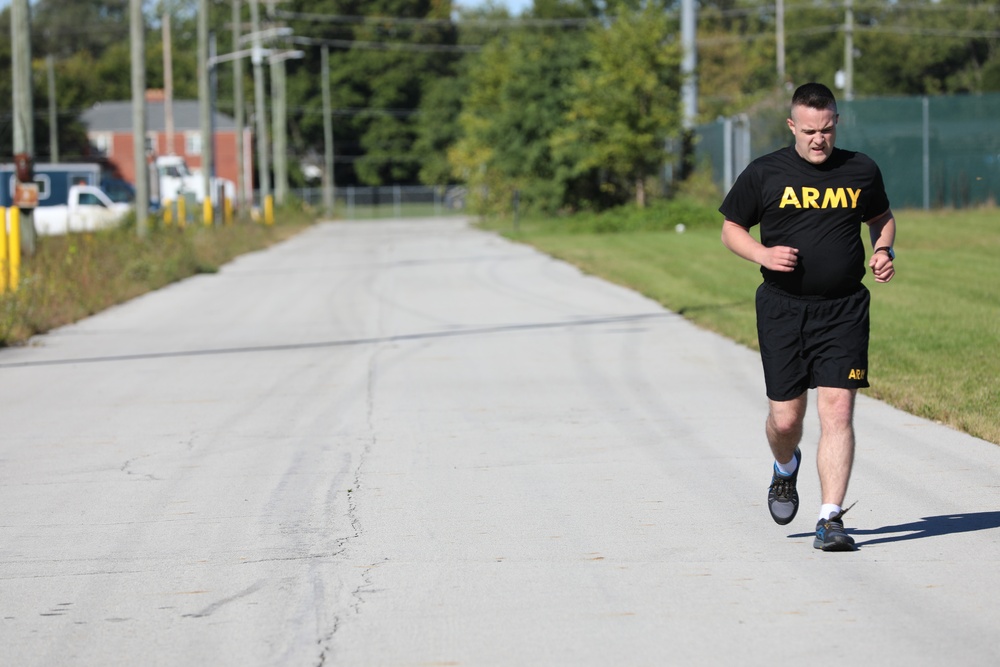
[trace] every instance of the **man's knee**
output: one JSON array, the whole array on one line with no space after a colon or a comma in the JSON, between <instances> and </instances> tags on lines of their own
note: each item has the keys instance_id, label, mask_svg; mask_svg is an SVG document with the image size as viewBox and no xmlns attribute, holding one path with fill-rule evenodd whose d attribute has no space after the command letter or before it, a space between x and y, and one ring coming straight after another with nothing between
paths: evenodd
<instances>
[{"instance_id":1,"label":"man's knee","mask_svg":"<svg viewBox=\"0 0 1000 667\"><path fill-rule=\"evenodd\" d=\"M817 405L821 424L827 427L842 428L848 428L852 427L856 393L855 389L828 388L820 387Z\"/></svg>"},{"instance_id":2,"label":"man's knee","mask_svg":"<svg viewBox=\"0 0 1000 667\"><path fill-rule=\"evenodd\" d=\"M776 435L783 436L795 435L801 432L806 408L805 395L791 401L771 401L768 422L769 427Z\"/></svg>"}]
</instances>

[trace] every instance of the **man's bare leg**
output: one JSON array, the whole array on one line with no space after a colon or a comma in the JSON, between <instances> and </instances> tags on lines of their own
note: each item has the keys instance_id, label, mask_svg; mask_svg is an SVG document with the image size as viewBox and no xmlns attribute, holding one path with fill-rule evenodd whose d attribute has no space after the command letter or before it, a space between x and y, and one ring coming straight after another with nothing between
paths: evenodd
<instances>
[{"instance_id":1,"label":"man's bare leg","mask_svg":"<svg viewBox=\"0 0 1000 667\"><path fill-rule=\"evenodd\" d=\"M766 423L766 436L773 455L776 461L782 464L790 462L802 438L803 424L807 403L807 394L803 393L798 397L788 401L770 401L770 409Z\"/></svg>"},{"instance_id":2,"label":"man's bare leg","mask_svg":"<svg viewBox=\"0 0 1000 667\"><path fill-rule=\"evenodd\" d=\"M776 462L768 492L768 508L773 520L780 525L786 525L795 518L799 505L799 498L796 487L799 458L794 456L802 435L802 425L807 402L805 392L798 397L789 401L771 401L769 414L766 423L766 436ZM795 459L794 470L790 464Z\"/></svg>"},{"instance_id":3,"label":"man's bare leg","mask_svg":"<svg viewBox=\"0 0 1000 667\"><path fill-rule=\"evenodd\" d=\"M854 459L855 441L853 425L853 417L856 394L856 390L839 388L819 387L817 402L821 431L817 456L817 466L821 484L822 504L842 506L845 499Z\"/></svg>"}]
</instances>

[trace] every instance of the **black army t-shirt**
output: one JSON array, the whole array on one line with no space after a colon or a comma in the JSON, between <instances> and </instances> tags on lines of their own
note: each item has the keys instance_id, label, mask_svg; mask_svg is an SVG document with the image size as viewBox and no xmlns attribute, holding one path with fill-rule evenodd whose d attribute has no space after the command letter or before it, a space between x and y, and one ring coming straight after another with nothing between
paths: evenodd
<instances>
[{"instance_id":1,"label":"black army t-shirt","mask_svg":"<svg viewBox=\"0 0 1000 667\"><path fill-rule=\"evenodd\" d=\"M767 247L787 246L799 249L797 266L794 271L786 273L761 269L764 280L791 294L832 298L851 294L859 289L865 273L865 250L860 231L861 223L885 212L889 207L881 173L874 161L864 154L835 148L829 158L821 165L814 165L798 155L792 145L754 160L738 178L719 209L727 219L749 229L760 223L761 243Z\"/></svg>"}]
</instances>

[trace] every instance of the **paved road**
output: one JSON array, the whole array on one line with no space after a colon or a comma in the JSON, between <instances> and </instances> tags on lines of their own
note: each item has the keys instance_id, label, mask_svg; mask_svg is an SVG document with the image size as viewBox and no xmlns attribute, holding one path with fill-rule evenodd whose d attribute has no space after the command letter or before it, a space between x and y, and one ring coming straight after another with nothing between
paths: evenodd
<instances>
[{"instance_id":1,"label":"paved road","mask_svg":"<svg viewBox=\"0 0 1000 667\"><path fill-rule=\"evenodd\" d=\"M827 555L810 547L819 491L815 474L800 478L804 509L790 527L773 525L764 504L770 464L761 433L765 407L757 356L635 295L533 251L449 220L321 225L278 247L239 259L216 275L196 277L52 333L27 348L0 350L0 663L7 665L692 665L775 664L996 665L1000 660L1000 448L863 398L859 403L860 453L849 498L860 501L848 517L860 551ZM814 466L815 415L806 432L806 466Z\"/></svg>"}]
</instances>

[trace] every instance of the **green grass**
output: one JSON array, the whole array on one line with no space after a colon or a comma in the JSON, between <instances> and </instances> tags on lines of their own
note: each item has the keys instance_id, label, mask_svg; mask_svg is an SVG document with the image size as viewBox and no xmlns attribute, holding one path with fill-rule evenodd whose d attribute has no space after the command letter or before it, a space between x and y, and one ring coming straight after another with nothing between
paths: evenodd
<instances>
[{"instance_id":1,"label":"green grass","mask_svg":"<svg viewBox=\"0 0 1000 667\"><path fill-rule=\"evenodd\" d=\"M238 255L265 247L290 236L312 221L312 216L303 211L281 211L276 214L278 224L268 226L247 222L209 227L190 223L183 229L154 223L147 239L139 239L133 226L91 233L81 233L38 238L35 256L22 258L19 290L0 295L0 346L23 344L32 336L75 321L142 294L198 273L211 273Z\"/></svg>"},{"instance_id":2,"label":"green grass","mask_svg":"<svg viewBox=\"0 0 1000 667\"><path fill-rule=\"evenodd\" d=\"M870 362L872 387L866 393L916 415L941 422L995 443L1000 443L1000 267L1000 218L994 209L964 211L897 211L897 274L890 284L876 284L869 274L865 281L873 294ZM720 243L721 215L707 205L697 219L698 206L686 204L676 212L668 206L649 212L624 211L589 217L521 220L516 231L509 219L486 225L611 281L637 290L699 325L756 349L756 337L753 295L761 277L756 266L731 254ZM688 227L683 234L673 230L681 220Z\"/></svg>"}]
</instances>

